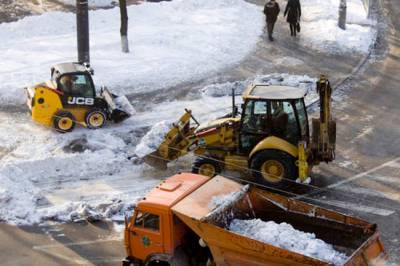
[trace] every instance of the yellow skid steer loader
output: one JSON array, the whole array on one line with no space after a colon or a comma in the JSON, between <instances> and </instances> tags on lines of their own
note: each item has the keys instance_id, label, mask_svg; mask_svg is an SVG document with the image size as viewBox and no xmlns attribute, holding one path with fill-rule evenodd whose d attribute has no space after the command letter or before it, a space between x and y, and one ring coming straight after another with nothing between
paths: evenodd
<instances>
[{"instance_id":1,"label":"yellow skid steer loader","mask_svg":"<svg viewBox=\"0 0 400 266\"><path fill-rule=\"evenodd\" d=\"M116 96L111 93L106 88L102 88L100 95L96 95L96 91L92 77L93 71L88 64L74 63L63 63L51 67L51 80L25 88L27 97L27 103L32 119L36 122L46 126L53 127L59 132L63 133L72 131L77 124L93 129L102 128L108 119L114 122L119 122L131 116L127 111L121 109L116 102Z\"/></svg>"}]
</instances>

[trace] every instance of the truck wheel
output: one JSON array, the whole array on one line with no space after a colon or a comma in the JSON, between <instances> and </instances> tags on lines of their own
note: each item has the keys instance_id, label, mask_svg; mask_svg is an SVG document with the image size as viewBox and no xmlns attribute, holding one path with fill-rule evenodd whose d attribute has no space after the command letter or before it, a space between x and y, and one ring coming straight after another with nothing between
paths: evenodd
<instances>
[{"instance_id":1,"label":"truck wheel","mask_svg":"<svg viewBox=\"0 0 400 266\"><path fill-rule=\"evenodd\" d=\"M97 129L103 127L106 121L106 114L101 110L96 108L89 111L87 113L85 117L85 122L88 128L93 129Z\"/></svg>"},{"instance_id":2,"label":"truck wheel","mask_svg":"<svg viewBox=\"0 0 400 266\"><path fill-rule=\"evenodd\" d=\"M75 118L70 112L66 111L59 111L55 113L53 117L53 123L54 127L58 132L63 133L70 132L74 129L75 125Z\"/></svg>"},{"instance_id":3,"label":"truck wheel","mask_svg":"<svg viewBox=\"0 0 400 266\"><path fill-rule=\"evenodd\" d=\"M257 180L260 184L267 185L280 186L288 182L285 182L286 179L295 180L297 177L297 169L295 165L295 158L286 153L280 151L274 150L267 150L259 152L255 155L251 162L251 166L252 174Z\"/></svg>"},{"instance_id":4,"label":"truck wheel","mask_svg":"<svg viewBox=\"0 0 400 266\"><path fill-rule=\"evenodd\" d=\"M198 158L193 162L192 167L192 173L198 174L206 176L213 177L221 172L221 168L219 162L211 158Z\"/></svg>"}]
</instances>

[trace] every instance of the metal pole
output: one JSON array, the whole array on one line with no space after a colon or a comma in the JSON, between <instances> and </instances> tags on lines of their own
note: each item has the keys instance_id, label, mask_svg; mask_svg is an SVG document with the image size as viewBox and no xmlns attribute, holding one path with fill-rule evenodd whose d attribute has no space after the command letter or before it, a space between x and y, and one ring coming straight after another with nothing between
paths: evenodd
<instances>
[{"instance_id":1,"label":"metal pole","mask_svg":"<svg viewBox=\"0 0 400 266\"><path fill-rule=\"evenodd\" d=\"M339 7L339 16L338 25L341 29L345 30L346 29L346 25L347 7L347 1L345 0L341 0Z\"/></svg>"},{"instance_id":2,"label":"metal pole","mask_svg":"<svg viewBox=\"0 0 400 266\"><path fill-rule=\"evenodd\" d=\"M78 62L83 63L90 63L90 57L89 34L89 21L88 4L88 0L76 0L77 13L77 36L78 58Z\"/></svg>"}]
</instances>

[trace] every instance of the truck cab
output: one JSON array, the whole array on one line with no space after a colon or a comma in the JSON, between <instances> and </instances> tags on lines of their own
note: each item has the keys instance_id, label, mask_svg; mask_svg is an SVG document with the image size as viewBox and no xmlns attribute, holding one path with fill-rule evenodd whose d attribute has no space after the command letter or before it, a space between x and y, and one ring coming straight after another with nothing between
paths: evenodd
<instances>
[{"instance_id":1,"label":"truck cab","mask_svg":"<svg viewBox=\"0 0 400 266\"><path fill-rule=\"evenodd\" d=\"M209 180L209 177L192 174L179 174L165 181L164 181L151 191L146 197L139 201L132 216L125 221L125 245L127 256L123 263L125 265L131 265L131 263L137 263L141 265L189 265L190 258L197 257L197 265L205 265L204 256L198 255L208 251L201 249L197 242L198 238L192 236L194 235L187 225L186 225L174 215L171 209L175 204Z\"/></svg>"}]
</instances>

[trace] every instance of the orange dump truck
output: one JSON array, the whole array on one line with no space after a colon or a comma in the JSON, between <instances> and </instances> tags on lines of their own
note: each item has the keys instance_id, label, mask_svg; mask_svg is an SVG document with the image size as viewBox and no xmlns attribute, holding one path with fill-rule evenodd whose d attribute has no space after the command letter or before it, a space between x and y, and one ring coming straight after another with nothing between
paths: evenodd
<instances>
[{"instance_id":1,"label":"orange dump truck","mask_svg":"<svg viewBox=\"0 0 400 266\"><path fill-rule=\"evenodd\" d=\"M285 265L333 265L333 263L299 253L240 234L229 230L229 225L234 219L270 221L289 224L296 230L315 234L316 237L346 255L343 265L369 265L383 261L387 257L376 226L360 219L322 208L253 187L246 186L218 175L214 178L188 173L182 173L165 180L150 192L137 204L132 217L125 219L125 232L124 239L127 256L123 261L123 265Z\"/></svg>"}]
</instances>

